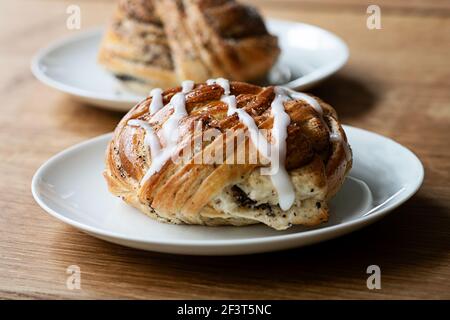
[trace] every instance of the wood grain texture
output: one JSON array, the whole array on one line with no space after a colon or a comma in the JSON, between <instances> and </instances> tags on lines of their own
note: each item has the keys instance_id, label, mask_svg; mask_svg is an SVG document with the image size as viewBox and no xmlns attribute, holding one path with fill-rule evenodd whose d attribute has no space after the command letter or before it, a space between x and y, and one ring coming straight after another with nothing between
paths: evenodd
<instances>
[{"instance_id":1,"label":"wood grain texture","mask_svg":"<svg viewBox=\"0 0 450 320\"><path fill-rule=\"evenodd\" d=\"M72 100L63 94L46 87L33 78L29 70L29 62L36 50L53 40L74 33L65 28L66 6L75 2L80 5L82 12L82 30L107 23L113 9L114 1L100 1L2 0L0 6L0 101L0 298L27 298L34 299L57 298L226 298L300 298L319 299L450 298L450 155L449 140L450 118L450 6L448 1L377 1L382 10L382 30L371 31L366 28L366 1L355 0L335 1L255 0L247 2L260 5L265 15L313 23L335 32L348 42L351 53L350 61L342 71L312 91L336 107L344 123L364 128L389 136L413 150L422 160L426 169L424 185L413 198L379 223L342 238L306 248L275 253L238 257L197 257L168 255L139 251L107 243L82 233L48 216L32 199L30 188L31 177L40 164L54 154L75 143L112 130L122 115L97 109ZM380 265L382 272L382 290L371 291L366 288L366 267L372 264ZM79 265L82 272L82 289L71 291L66 288L66 268L73 264Z\"/></svg>"}]
</instances>

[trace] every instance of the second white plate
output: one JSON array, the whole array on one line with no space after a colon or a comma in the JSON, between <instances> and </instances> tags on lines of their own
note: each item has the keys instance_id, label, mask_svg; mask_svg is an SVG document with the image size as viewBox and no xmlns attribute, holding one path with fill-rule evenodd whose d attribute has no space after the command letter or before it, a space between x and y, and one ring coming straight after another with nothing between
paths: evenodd
<instances>
[{"instance_id":1,"label":"second white plate","mask_svg":"<svg viewBox=\"0 0 450 320\"><path fill-rule=\"evenodd\" d=\"M209 255L226 255L264 252L285 249L307 245L337 237L363 227L379 219L411 197L421 185L423 178L423 167L418 158L409 150L390 139L361 129L344 126L354 153L354 165L349 177L331 203L330 221L316 228L293 227L285 231L276 231L264 225L256 225L244 227L213 227L182 225L171 225L154 221L109 193L102 174L104 167L104 152L112 134L104 135L85 142L68 149L50 159L36 172L32 182L32 192L35 199L42 208L58 219L88 233L105 240L127 246L146 250L180 254Z\"/></svg>"},{"instance_id":2,"label":"second white plate","mask_svg":"<svg viewBox=\"0 0 450 320\"><path fill-rule=\"evenodd\" d=\"M130 92L123 88L115 77L97 64L97 54L103 31L99 29L83 32L56 42L44 49L40 50L32 60L31 67L33 74L42 82L58 90L62 91L87 103L108 109L123 111L127 111L145 97ZM347 60L349 55L347 46L340 38L328 31L308 24L278 20L269 19L267 23L269 30L278 36L282 52L279 62L271 72L272 84L282 84L293 89L303 90L323 80L341 68Z\"/></svg>"}]
</instances>

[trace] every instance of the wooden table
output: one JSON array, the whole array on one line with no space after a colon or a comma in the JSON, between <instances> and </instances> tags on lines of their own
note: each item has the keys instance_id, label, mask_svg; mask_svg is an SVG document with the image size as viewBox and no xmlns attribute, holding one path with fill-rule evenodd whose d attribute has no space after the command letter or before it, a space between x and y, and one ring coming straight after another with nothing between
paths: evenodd
<instances>
[{"instance_id":1,"label":"wooden table","mask_svg":"<svg viewBox=\"0 0 450 320\"><path fill-rule=\"evenodd\" d=\"M358 0L331 1L255 0L267 16L290 19L315 24L335 32L348 42L352 55L345 69L312 91L336 107L344 123L364 128L389 136L413 150L422 160L426 169L424 185L413 198L382 221L353 234L335 240L305 248L269 254L234 257L196 257L159 254L130 249L96 239L62 223L44 213L31 196L30 181L37 167L54 154L73 144L112 130L122 115L98 109L73 101L65 95L41 84L30 74L29 63L36 50L57 38L68 36L75 32L66 29L66 7L75 1L36 0L32 1L2 0L0 4L0 103L0 298L254 298L273 299L298 298L319 299L450 298L450 132L450 1L377 1L382 11L382 30L367 30L366 23L368 3ZM113 10L113 1L76 0L82 11L82 31L93 26L106 24ZM368 290L366 286L366 267L372 264L381 266L382 290ZM70 265L79 265L82 275L81 290L68 290L66 286L66 268Z\"/></svg>"}]
</instances>

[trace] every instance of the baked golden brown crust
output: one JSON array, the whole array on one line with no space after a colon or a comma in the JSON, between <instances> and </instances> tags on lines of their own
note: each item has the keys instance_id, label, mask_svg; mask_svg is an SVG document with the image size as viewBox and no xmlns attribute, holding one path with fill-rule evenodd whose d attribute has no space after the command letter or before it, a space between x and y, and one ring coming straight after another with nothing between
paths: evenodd
<instances>
[{"instance_id":1,"label":"baked golden brown crust","mask_svg":"<svg viewBox=\"0 0 450 320\"><path fill-rule=\"evenodd\" d=\"M295 224L314 226L329 219L327 202L339 189L352 165L351 151L348 146L345 134L332 107L316 98L322 109L322 114L304 100L294 99L284 102L284 107L291 120L287 130L286 168L295 187L295 202L287 212L280 209L276 192L268 176L261 175L259 168L268 164L261 161L253 162L249 160L252 143L248 137L237 143L245 144L247 148L235 149L236 154L245 153L245 163L225 163L207 160L216 155L213 151L223 147L225 142L237 138L232 134L247 129L236 114L227 116L228 105L220 100L225 90L218 84L196 84L193 90L185 94L187 115L180 120L178 129L179 137L175 154L180 154L184 147L193 143L198 135L213 129L219 132L220 136L211 141L202 141L200 147L192 148L193 153L183 154L183 161L168 160L159 171L143 182L143 178L152 163L151 152L144 142L146 131L127 122L133 119L142 120L149 124L160 140L161 146L166 144L162 137L161 128L173 112L173 108L167 105L172 97L180 91L180 87L163 91L163 100L165 107L150 116L149 106L153 99L149 97L137 105L120 121L106 152L106 169L104 173L110 191L128 203L154 218L165 222L212 225L244 225L262 222L276 229L284 229ZM275 97L274 87L261 87L240 82L230 82L231 94L236 96L237 105L250 115L260 130L266 132L267 141L271 141L271 131L273 124L271 105Z\"/></svg>"},{"instance_id":2,"label":"baked golden brown crust","mask_svg":"<svg viewBox=\"0 0 450 320\"><path fill-rule=\"evenodd\" d=\"M269 34L260 15L254 9L231 0L120 0L112 23L105 35L101 45L98 58L99 62L135 91L148 93L151 88L176 86L180 81L188 79L198 82L203 82L210 78L223 77L240 81L251 81L263 79L276 61L280 52L276 37Z\"/></svg>"}]
</instances>

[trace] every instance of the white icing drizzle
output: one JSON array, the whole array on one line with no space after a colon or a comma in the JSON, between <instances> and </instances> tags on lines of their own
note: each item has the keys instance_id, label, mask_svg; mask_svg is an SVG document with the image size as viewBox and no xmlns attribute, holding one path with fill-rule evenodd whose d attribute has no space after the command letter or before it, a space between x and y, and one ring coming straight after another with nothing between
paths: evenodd
<instances>
[{"instance_id":1,"label":"white icing drizzle","mask_svg":"<svg viewBox=\"0 0 450 320\"><path fill-rule=\"evenodd\" d=\"M191 91L194 87L194 81L190 80L186 80L182 82L182 93L186 94L187 93Z\"/></svg>"},{"instance_id":2,"label":"white icing drizzle","mask_svg":"<svg viewBox=\"0 0 450 320\"><path fill-rule=\"evenodd\" d=\"M285 96L291 99L302 100L308 104L315 109L315 111L321 115L322 117L323 113L323 110L317 100L310 96L306 94L299 92L293 90L285 87L275 87L275 93L281 95Z\"/></svg>"},{"instance_id":3,"label":"white icing drizzle","mask_svg":"<svg viewBox=\"0 0 450 320\"><path fill-rule=\"evenodd\" d=\"M318 101L314 98L310 96L303 93L294 91L288 88L280 87L276 87L274 91L281 94L285 94L288 97L292 99L299 99L304 101L314 108L321 118L323 115L323 110ZM350 148L347 142L343 138L339 130L339 129L335 132L332 131L323 119L322 120L327 128L330 134L330 142L336 142L341 143L344 149L347 162L351 159L351 153Z\"/></svg>"},{"instance_id":4,"label":"white icing drizzle","mask_svg":"<svg viewBox=\"0 0 450 320\"><path fill-rule=\"evenodd\" d=\"M166 162L171 158L174 151L173 148L165 147L160 152L157 157L153 158L152 156L152 161L151 165L142 179L140 183L141 186L151 177L156 173L160 171Z\"/></svg>"},{"instance_id":5,"label":"white icing drizzle","mask_svg":"<svg viewBox=\"0 0 450 320\"><path fill-rule=\"evenodd\" d=\"M285 112L284 103L287 100L285 96L277 94L271 105L271 112L273 116L273 121L272 136L275 141L275 145L274 150L278 156L277 158L272 157L271 168L277 167L276 172L272 172L271 179L272 183L277 191L279 199L279 205L282 210L286 211L292 206L295 200L295 189L285 166L287 147L286 143L287 135L287 128L290 123L290 116Z\"/></svg>"},{"instance_id":6,"label":"white icing drizzle","mask_svg":"<svg viewBox=\"0 0 450 320\"><path fill-rule=\"evenodd\" d=\"M223 96L220 100L228 105L228 108L227 115L230 116L237 112L237 106L236 97L233 95L229 96Z\"/></svg>"},{"instance_id":7,"label":"white icing drizzle","mask_svg":"<svg viewBox=\"0 0 450 320\"><path fill-rule=\"evenodd\" d=\"M260 131L252 117L243 109L236 109L235 113L236 112L238 116L240 121L247 127L250 133L250 138L252 142L256 147L261 154L266 158L270 159L270 149L271 145L270 144L265 137Z\"/></svg>"},{"instance_id":8,"label":"white icing drizzle","mask_svg":"<svg viewBox=\"0 0 450 320\"><path fill-rule=\"evenodd\" d=\"M230 84L228 80L223 78L219 78L215 79L208 79L206 83L209 85L217 84L218 85L222 87L224 91L224 96L229 96L230 94Z\"/></svg>"},{"instance_id":9,"label":"white icing drizzle","mask_svg":"<svg viewBox=\"0 0 450 320\"><path fill-rule=\"evenodd\" d=\"M346 159L348 162L351 158L351 153L349 145L344 140L339 130L336 131L338 132L332 133L330 135L330 141L333 142L337 142L342 144L344 151Z\"/></svg>"},{"instance_id":10,"label":"white icing drizzle","mask_svg":"<svg viewBox=\"0 0 450 320\"><path fill-rule=\"evenodd\" d=\"M154 132L151 126L146 121L133 119L128 121L128 125L140 127L144 129L146 134L144 140L144 144L148 146L149 146L152 158L157 156L159 153L161 149L161 144L160 146L159 140L157 136Z\"/></svg>"},{"instance_id":11,"label":"white icing drizzle","mask_svg":"<svg viewBox=\"0 0 450 320\"><path fill-rule=\"evenodd\" d=\"M185 108L185 95L182 93L176 93L171 99L169 105L173 106L174 111L169 118L163 125L161 129L163 133L164 138L167 144L176 144L178 137L178 123L183 117L187 116L187 112Z\"/></svg>"},{"instance_id":12,"label":"white icing drizzle","mask_svg":"<svg viewBox=\"0 0 450 320\"><path fill-rule=\"evenodd\" d=\"M162 126L161 131L165 141L165 145L156 156L152 156L152 162L149 168L144 176L141 181L141 185L145 184L146 181L156 173L159 172L164 165L172 156L176 150L177 146L178 134L178 123L183 117L187 115L185 107L185 95L182 93L177 93L170 99L169 105L173 107L174 111L171 115Z\"/></svg>"},{"instance_id":13,"label":"white icing drizzle","mask_svg":"<svg viewBox=\"0 0 450 320\"><path fill-rule=\"evenodd\" d=\"M142 185L147 180L155 173L160 171L163 166L168 160L171 156L172 152L171 148L170 150L166 147L162 149L158 138L151 127L147 122L140 120L130 120L127 125L138 126L144 129L146 133L144 140L144 145L149 147L152 159L151 165L142 179L140 183Z\"/></svg>"},{"instance_id":14,"label":"white icing drizzle","mask_svg":"<svg viewBox=\"0 0 450 320\"><path fill-rule=\"evenodd\" d=\"M216 80L209 80L209 84L216 83L220 85L224 90L224 95L220 100L228 105L227 116L237 114L240 121L248 128L250 135L250 139L260 153L266 158L271 158L271 181L278 195L280 208L285 211L289 209L293 204L295 200L295 190L289 175L285 167L287 128L290 122L290 118L284 109L284 102L287 98L278 93L272 104L272 113L274 117L274 124L272 130L272 135L275 141L275 146L271 145L260 131L252 117L244 110L237 108L236 98L234 95L230 96L230 86L228 80L222 79ZM273 151L279 156L274 158Z\"/></svg>"},{"instance_id":15,"label":"white icing drizzle","mask_svg":"<svg viewBox=\"0 0 450 320\"><path fill-rule=\"evenodd\" d=\"M188 114L185 107L185 93L177 93L170 100L169 105L173 108L173 112L163 125L161 131L166 145L162 149L157 135L154 132L151 126L147 122L140 120L128 120L129 125L142 127L146 133L144 140L144 144L150 149L152 161L150 166L140 183L142 185L152 176L156 173L159 172L164 165L173 155L177 148L178 132L178 127L179 121Z\"/></svg>"},{"instance_id":16,"label":"white icing drizzle","mask_svg":"<svg viewBox=\"0 0 450 320\"><path fill-rule=\"evenodd\" d=\"M150 94L152 98L152 101L150 105L149 110L150 114L153 114L160 110L163 106L163 100L162 93L163 93L162 89L158 88L156 88L151 90Z\"/></svg>"},{"instance_id":17,"label":"white icing drizzle","mask_svg":"<svg viewBox=\"0 0 450 320\"><path fill-rule=\"evenodd\" d=\"M237 108L236 96L233 95L229 96L222 96L221 101L227 104L228 108L227 115L230 116L236 113L239 119L248 129L250 133L250 138L261 154L266 158L270 158L270 145L265 137L262 135L253 119L245 110Z\"/></svg>"}]
</instances>

